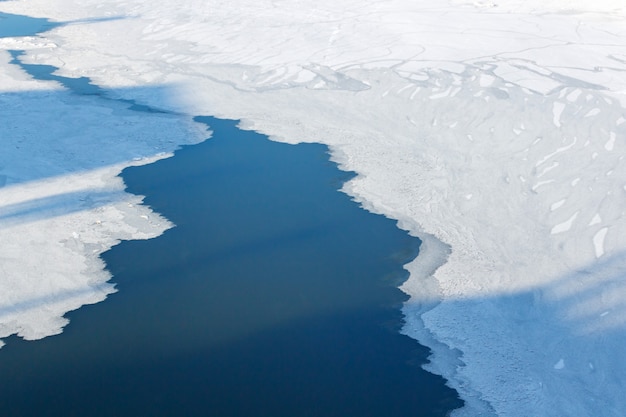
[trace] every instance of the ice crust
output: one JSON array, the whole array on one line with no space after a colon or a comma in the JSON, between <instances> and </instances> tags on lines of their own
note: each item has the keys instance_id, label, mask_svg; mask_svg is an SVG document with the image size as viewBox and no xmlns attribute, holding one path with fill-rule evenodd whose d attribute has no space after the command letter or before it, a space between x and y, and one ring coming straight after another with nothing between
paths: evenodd
<instances>
[{"instance_id":1,"label":"ice crust","mask_svg":"<svg viewBox=\"0 0 626 417\"><path fill-rule=\"evenodd\" d=\"M330 145L334 160L359 175L343 189L366 208L398 220L398 225L424 241L420 256L406 266L411 276L402 288L412 297L405 305L405 332L434 350L428 370L443 375L468 404L454 416L625 416L626 398L622 395L626 363L621 353L626 342L626 166L624 162L626 130L626 46L625 9L621 1L374 1L233 1L61 0L52 5L42 0L1 3L0 10L65 21L100 18L116 19L61 26L38 39L2 39L2 48L27 50L26 62L54 65L67 77L88 76L114 96L191 115L207 114L244 120L243 126L286 142L320 142ZM100 205L113 229L103 234L92 223L103 214L91 208L72 212L84 223L51 225L67 216L16 222L0 215L4 254L15 266L8 271L2 262L3 285L19 280L29 283L24 295L38 287L41 268L59 268L57 259L41 257L25 268L28 251L66 254L61 276L81 276L73 291L90 281L99 292L85 302L96 302L113 290L95 255L122 235L135 238L137 233L119 213L129 197L114 178L124 161L106 167L72 172L80 190L110 190L117 197ZM1 210L18 213L24 202L40 199L69 181L57 176L4 186ZM28 338L60 331L62 310L30 318L36 333L0 315L0 336L18 332ZM52 88L7 71L11 83L0 83L3 92ZM171 85L167 102L150 87ZM6 108L19 130L20 110ZM172 146L188 141L172 131ZM99 246L94 255L86 255L88 242ZM57 244L42 247L28 235ZM95 184L106 169L106 186ZM103 136L126 135L121 128ZM126 150L125 143L114 143L115 150ZM156 155L142 147L142 158ZM1 301L10 307L15 301L5 296ZM173 130L181 120L170 118Z\"/></svg>"}]
</instances>

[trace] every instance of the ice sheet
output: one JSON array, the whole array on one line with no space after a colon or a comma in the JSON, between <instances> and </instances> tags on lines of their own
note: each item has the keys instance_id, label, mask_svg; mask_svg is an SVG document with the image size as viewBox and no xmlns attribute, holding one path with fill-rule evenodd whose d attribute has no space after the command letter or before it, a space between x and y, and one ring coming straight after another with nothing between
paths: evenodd
<instances>
[{"instance_id":1,"label":"ice sheet","mask_svg":"<svg viewBox=\"0 0 626 417\"><path fill-rule=\"evenodd\" d=\"M625 8L619 1L406 1L364 2L350 1L231 1L63 0L51 5L43 0L1 3L0 10L62 21L114 17L119 19L61 26L25 48L28 62L58 65L63 76L89 76L113 95L191 114L210 114L246 120L244 125L286 142L321 142L330 145L334 159L360 175L343 188L368 209L399 220L399 226L425 240L421 256L406 267L412 275L403 288L412 298L405 306L406 332L434 350L429 370L444 375L468 404L455 415L542 416L621 416L626 414L626 400L622 394L626 363L620 354L626 341L626 250L624 138L626 49ZM176 98L164 103L162 96L147 86L171 85ZM26 241L14 255L34 246Z\"/></svg>"}]
</instances>

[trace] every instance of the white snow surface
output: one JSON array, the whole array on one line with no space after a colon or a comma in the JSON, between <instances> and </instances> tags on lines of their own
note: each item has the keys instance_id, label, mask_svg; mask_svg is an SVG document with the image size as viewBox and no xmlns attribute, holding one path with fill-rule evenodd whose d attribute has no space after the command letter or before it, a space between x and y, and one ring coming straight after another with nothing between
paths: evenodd
<instances>
[{"instance_id":1,"label":"white snow surface","mask_svg":"<svg viewBox=\"0 0 626 417\"><path fill-rule=\"evenodd\" d=\"M245 120L242 125L288 143L313 142L327 143L340 167L360 174L343 188L367 209L398 220L398 225L424 241L419 258L406 265L411 277L401 288L409 294L404 332L434 350L427 370L443 375L467 403L453 416L626 416L626 361L621 353L626 343L626 147L626 8L621 0L536 1L282 0L107 0L30 0L0 2L0 11L70 22L38 37L0 39L1 49L26 49L25 62L55 65L64 77L88 76L114 96L190 115L206 114ZM0 107L3 115L0 173L6 184L0 191L0 280L0 337L15 333L32 339L61 331L64 312L102 299L114 289L96 256L119 239L154 236L170 225L152 212L150 226L137 222L148 209L138 204L141 198L125 194L115 174L126 164L147 162L201 136L183 116L139 116L122 108L113 114L86 97L84 106L66 104L65 93L51 83L35 82L8 64L7 55L1 51ZM41 127L31 123L34 116L46 126L46 136L58 139L88 132L109 145L96 150L69 148L42 138ZM69 114L87 128L68 134L67 125L54 123ZM163 136L143 137L141 130L156 123ZM111 126L106 132L88 128L104 117ZM95 162L101 152L119 155ZM55 212L59 200L71 208ZM34 105L36 114L23 112Z\"/></svg>"}]
</instances>

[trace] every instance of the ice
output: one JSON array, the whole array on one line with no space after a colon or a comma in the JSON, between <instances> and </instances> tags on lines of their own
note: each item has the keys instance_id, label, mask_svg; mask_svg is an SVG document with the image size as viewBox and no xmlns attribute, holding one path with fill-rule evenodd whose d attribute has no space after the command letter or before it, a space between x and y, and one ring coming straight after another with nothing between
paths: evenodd
<instances>
[{"instance_id":1,"label":"ice","mask_svg":"<svg viewBox=\"0 0 626 417\"><path fill-rule=\"evenodd\" d=\"M606 235L609 229L605 227L601 229L593 236L593 241L595 252L596 257L599 258L604 255L605 251L604 250L604 242Z\"/></svg>"},{"instance_id":2,"label":"ice","mask_svg":"<svg viewBox=\"0 0 626 417\"><path fill-rule=\"evenodd\" d=\"M547 161L556 155L564 151L566 151L570 149L574 146L575 146L577 142L577 138L573 138L573 140L568 145L561 147L560 147L553 152L545 156L539 160L536 164L536 166L539 166Z\"/></svg>"},{"instance_id":3,"label":"ice","mask_svg":"<svg viewBox=\"0 0 626 417\"><path fill-rule=\"evenodd\" d=\"M604 147L608 152L613 151L615 144L616 136L615 132L610 132L610 137L608 141L606 143Z\"/></svg>"},{"instance_id":4,"label":"ice","mask_svg":"<svg viewBox=\"0 0 626 417\"><path fill-rule=\"evenodd\" d=\"M589 226L593 226L593 225L601 223L602 221L601 217L599 213L596 213L592 219L589 224Z\"/></svg>"},{"instance_id":5,"label":"ice","mask_svg":"<svg viewBox=\"0 0 626 417\"><path fill-rule=\"evenodd\" d=\"M434 351L427 369L442 374L468 404L453 416L624 416L626 412L622 381L626 365L621 353L626 342L626 224L623 210L626 168L620 158L626 100L626 50L623 24L626 14L622 0L504 0L491 3L462 0L435 3L423 1L280 1L110 0L104 3L87 0L0 2L0 10L62 21L100 19L92 23L62 25L34 39L3 39L0 47L26 50L25 62L54 65L61 76L87 76L113 96L185 115L208 114L244 120L247 126L289 143L320 142L331 146L333 160L359 175L342 189L367 209L397 219L400 227L425 241L420 256L406 266L411 278L401 287L412 297L405 305L406 333ZM102 251L116 239L135 237L146 215L153 221L156 217L112 180L117 172L137 155L149 157L189 140L172 134L172 141L157 151L150 139L135 147L145 125L135 120L138 130L128 136L119 125L100 135L101 140L124 137L110 148L126 156L115 163L81 170L70 167L68 177L41 176L52 182L15 182L15 171L28 172L48 165L68 166L70 147L36 153L41 141L31 144L41 163L3 149L13 165L0 169L3 193L14 192L15 200L0 200L11 213L26 212L25 205L55 196L43 193L74 181L80 192L109 192L119 200L99 202L100 212L77 203L67 204L73 211L58 228L25 214L11 219L12 243L2 245L11 257L12 273L37 291L35 268L64 266L54 280L67 276L95 277L103 285L95 303L111 288L93 250ZM46 103L61 89L56 84L34 81L8 62L8 56L0 50L0 105L12 121L41 99L40 112L50 126L63 117L43 111L50 108L70 110L88 121L96 117L85 114L93 105L66 107L69 97ZM48 334L61 329L63 312L82 305L78 302L40 317L35 323ZM37 236L45 257L24 263L35 244L27 236ZM10 92L38 93L37 100L16 103ZM14 140L36 137L23 119ZM101 108L97 116L112 122L119 120ZM141 235L155 235L166 226L162 224ZM73 155L86 153L87 147L72 149ZM65 132L53 131L50 136L63 139ZM93 226L99 218L107 233ZM66 286L80 293L83 285ZM45 205L58 215L58 205ZM3 122L2 139L9 133ZM554 372L563 357L563 368Z\"/></svg>"},{"instance_id":6,"label":"ice","mask_svg":"<svg viewBox=\"0 0 626 417\"><path fill-rule=\"evenodd\" d=\"M595 108L591 110L583 117L589 117L596 116L602 111L598 108Z\"/></svg>"},{"instance_id":7,"label":"ice","mask_svg":"<svg viewBox=\"0 0 626 417\"><path fill-rule=\"evenodd\" d=\"M494 76L487 74L481 74L480 77L480 86L483 87L487 87L492 85L496 79Z\"/></svg>"},{"instance_id":8,"label":"ice","mask_svg":"<svg viewBox=\"0 0 626 417\"><path fill-rule=\"evenodd\" d=\"M580 96L582 92L582 90L580 89L576 89L567 95L567 99L571 102L575 102ZM592 110L593 111L596 109Z\"/></svg>"},{"instance_id":9,"label":"ice","mask_svg":"<svg viewBox=\"0 0 626 417\"><path fill-rule=\"evenodd\" d=\"M566 201L566 199L562 199L550 205L550 211L554 211L563 206L563 205Z\"/></svg>"},{"instance_id":10,"label":"ice","mask_svg":"<svg viewBox=\"0 0 626 417\"><path fill-rule=\"evenodd\" d=\"M537 176L537 178L539 178L543 176L547 173L558 167L560 165L559 162L555 161L552 161L554 162L550 165L542 169L542 170Z\"/></svg>"},{"instance_id":11,"label":"ice","mask_svg":"<svg viewBox=\"0 0 626 417\"><path fill-rule=\"evenodd\" d=\"M571 229L572 225L578 216L580 212L576 212L567 220L554 226L551 230L551 234L555 234L562 233L569 231Z\"/></svg>"},{"instance_id":12,"label":"ice","mask_svg":"<svg viewBox=\"0 0 626 417\"><path fill-rule=\"evenodd\" d=\"M550 180L546 180L540 181L534 184L532 188L533 191L535 191L539 189L541 187L545 185L550 184L555 182L555 180L551 179Z\"/></svg>"},{"instance_id":13,"label":"ice","mask_svg":"<svg viewBox=\"0 0 626 417\"><path fill-rule=\"evenodd\" d=\"M553 105L553 123L558 127L562 126L561 125L561 113L562 115L564 108L565 110L565 104L560 102L555 102Z\"/></svg>"}]
</instances>

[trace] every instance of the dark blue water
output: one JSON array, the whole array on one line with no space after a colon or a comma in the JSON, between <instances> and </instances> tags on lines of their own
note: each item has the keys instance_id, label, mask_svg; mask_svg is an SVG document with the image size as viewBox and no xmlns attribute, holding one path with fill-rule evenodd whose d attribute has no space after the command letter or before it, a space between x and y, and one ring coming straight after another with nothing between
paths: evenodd
<instances>
[{"instance_id":1,"label":"dark blue water","mask_svg":"<svg viewBox=\"0 0 626 417\"><path fill-rule=\"evenodd\" d=\"M234 121L197 117L214 131L212 140L181 150L172 158L148 166L128 168L122 174L130 192L146 195L146 203L178 225L154 240L123 242L102 255L120 290L104 302L68 314L71 322L62 335L28 343L12 336L0 351L0 416L213 416L217 417L294 416L442 416L462 405L455 392L445 386L443 379L420 369L428 354L427 349L398 332L403 320L399 309L406 296L396 288L407 276L401 265L416 256L420 242L396 228L394 221L366 212L337 190L350 176L328 161L327 149L320 145L287 145L269 141L262 135L237 129ZM87 79L77 81L75 91L100 95L101 90ZM45 75L49 68L25 67L35 77L38 70ZM58 80L71 89L71 80Z\"/></svg>"}]
</instances>

